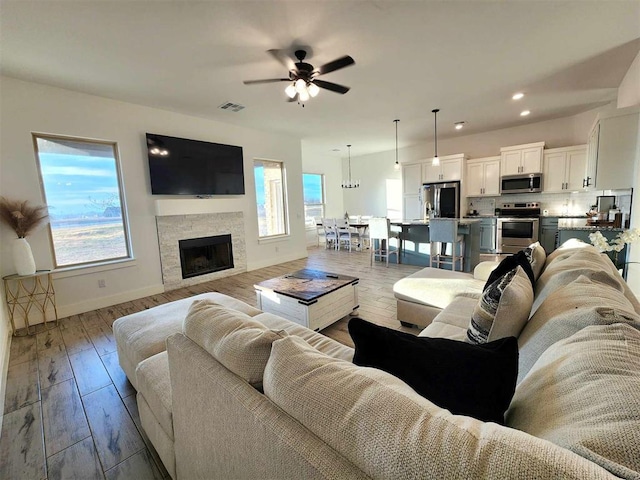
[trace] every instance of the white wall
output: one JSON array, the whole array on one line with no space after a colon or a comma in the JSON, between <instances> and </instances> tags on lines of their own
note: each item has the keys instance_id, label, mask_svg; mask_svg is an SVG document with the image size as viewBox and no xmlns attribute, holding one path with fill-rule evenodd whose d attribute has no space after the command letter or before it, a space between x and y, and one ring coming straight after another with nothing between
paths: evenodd
<instances>
[{"instance_id":1,"label":"white wall","mask_svg":"<svg viewBox=\"0 0 640 480\"><path fill-rule=\"evenodd\" d=\"M300 140L289 136L271 134L213 121L117 101L0 76L1 125L0 140L0 194L12 199L24 199L37 204L44 204L41 191L31 136L32 131L114 141L118 143L134 253L136 261L134 266L97 273L89 273L85 270L56 280L56 298L62 317L163 291L155 218L155 198L150 193L146 152L145 131L174 136L243 146L246 195L220 200L226 211L243 211L245 220L247 264L249 270L306 256L301 177L302 169ZM259 243L253 169L253 158L281 160L285 162L290 216L290 237L275 243ZM29 239L38 269L52 269L53 263L47 228L42 228L31 235ZM8 241L15 236L10 229L0 226L2 249L0 256L0 274L5 275L14 273ZM0 314L0 363L6 354L7 310L3 305ZM107 288L98 289L98 278L107 278ZM180 198L172 202L180 208Z\"/></svg>"},{"instance_id":2,"label":"white wall","mask_svg":"<svg viewBox=\"0 0 640 480\"><path fill-rule=\"evenodd\" d=\"M621 108L640 105L640 51L635 58L620 85L618 91L617 107Z\"/></svg>"},{"instance_id":3,"label":"white wall","mask_svg":"<svg viewBox=\"0 0 640 480\"><path fill-rule=\"evenodd\" d=\"M303 139L302 144L302 169L304 173L308 173L323 174L325 181L325 215L328 217L338 217L344 214L342 190L341 186L342 178L340 159L334 156L328 154L324 156L306 147L306 143Z\"/></svg>"}]
</instances>

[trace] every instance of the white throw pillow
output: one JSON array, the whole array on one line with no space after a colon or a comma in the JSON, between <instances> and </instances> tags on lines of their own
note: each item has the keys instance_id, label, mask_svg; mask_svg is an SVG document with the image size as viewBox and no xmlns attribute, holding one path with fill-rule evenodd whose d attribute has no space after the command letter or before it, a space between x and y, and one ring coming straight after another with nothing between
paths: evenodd
<instances>
[{"instance_id":1,"label":"white throw pillow","mask_svg":"<svg viewBox=\"0 0 640 480\"><path fill-rule=\"evenodd\" d=\"M523 268L519 266L506 273L485 289L474 310L467 332L467 342L479 344L511 336L518 337L529 317L533 300L533 289L530 281Z\"/></svg>"}]
</instances>

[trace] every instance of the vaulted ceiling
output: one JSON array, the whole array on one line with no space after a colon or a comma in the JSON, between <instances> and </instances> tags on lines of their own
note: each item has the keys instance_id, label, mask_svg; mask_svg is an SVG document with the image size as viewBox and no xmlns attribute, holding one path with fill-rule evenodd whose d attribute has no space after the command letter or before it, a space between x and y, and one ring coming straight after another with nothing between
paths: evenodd
<instances>
[{"instance_id":1,"label":"vaulted ceiling","mask_svg":"<svg viewBox=\"0 0 640 480\"><path fill-rule=\"evenodd\" d=\"M438 117L438 137L475 133L575 114L615 100L618 86L640 47L640 1L410 1L382 0L294 1L55 1L3 0L0 5L0 68L4 75L234 124L297 136L311 149L328 155L350 142L353 155L393 149L395 142L393 119L400 118L400 146L433 139L433 107L442 109ZM287 77L287 69L266 52L272 48L292 52L302 46L309 50L308 62L316 66L350 54L357 64L321 77L352 88L343 96L326 90L302 106L286 102L285 83L246 86L242 80ZM217 108L228 101L245 106L239 113ZM510 99L517 90L527 94L518 102ZM467 122L460 133L452 128L457 121ZM523 109L532 111L528 117L518 116Z\"/></svg>"}]
</instances>

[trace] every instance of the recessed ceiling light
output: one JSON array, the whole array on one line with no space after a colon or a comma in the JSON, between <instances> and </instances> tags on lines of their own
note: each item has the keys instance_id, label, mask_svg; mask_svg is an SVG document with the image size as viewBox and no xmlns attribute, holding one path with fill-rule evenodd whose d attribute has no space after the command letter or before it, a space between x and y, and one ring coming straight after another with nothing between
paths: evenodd
<instances>
[{"instance_id":1,"label":"recessed ceiling light","mask_svg":"<svg viewBox=\"0 0 640 480\"><path fill-rule=\"evenodd\" d=\"M527 116L531 113L530 112L529 110L525 110L520 113L520 116Z\"/></svg>"},{"instance_id":2,"label":"recessed ceiling light","mask_svg":"<svg viewBox=\"0 0 640 480\"><path fill-rule=\"evenodd\" d=\"M464 121L459 121L461 122L455 122L455 129L459 130L463 128L465 123Z\"/></svg>"},{"instance_id":3,"label":"recessed ceiling light","mask_svg":"<svg viewBox=\"0 0 640 480\"><path fill-rule=\"evenodd\" d=\"M518 100L523 98L524 97L524 93L520 92L516 93L512 96L513 101L514 100Z\"/></svg>"}]
</instances>

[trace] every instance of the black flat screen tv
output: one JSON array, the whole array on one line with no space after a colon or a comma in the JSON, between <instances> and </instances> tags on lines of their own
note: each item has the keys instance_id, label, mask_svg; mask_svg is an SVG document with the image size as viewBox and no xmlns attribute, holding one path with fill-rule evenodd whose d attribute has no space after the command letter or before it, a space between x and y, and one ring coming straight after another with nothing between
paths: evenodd
<instances>
[{"instance_id":1,"label":"black flat screen tv","mask_svg":"<svg viewBox=\"0 0 640 480\"><path fill-rule=\"evenodd\" d=\"M243 153L242 147L173 137L147 133L146 135L152 195L193 195L198 196L221 195L241 195L245 193L244 182Z\"/></svg>"}]
</instances>

